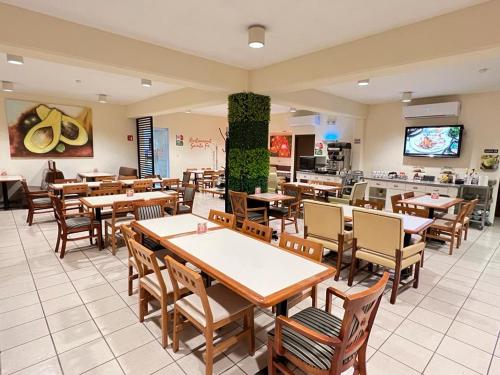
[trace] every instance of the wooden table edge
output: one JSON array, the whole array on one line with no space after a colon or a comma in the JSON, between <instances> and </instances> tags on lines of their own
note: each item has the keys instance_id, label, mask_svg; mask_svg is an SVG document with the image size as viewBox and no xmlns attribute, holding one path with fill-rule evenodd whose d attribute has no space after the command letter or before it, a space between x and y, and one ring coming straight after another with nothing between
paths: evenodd
<instances>
[{"instance_id":1,"label":"wooden table edge","mask_svg":"<svg viewBox=\"0 0 500 375\"><path fill-rule=\"evenodd\" d=\"M448 209L463 201L465 200L462 198L453 198L453 200L445 204L441 205L436 205L427 203L415 202L411 200L415 200L414 199L426 196L427 195L421 195L421 196L404 199L398 201L398 203L412 204L414 205L431 208L436 209Z\"/></svg>"}]
</instances>

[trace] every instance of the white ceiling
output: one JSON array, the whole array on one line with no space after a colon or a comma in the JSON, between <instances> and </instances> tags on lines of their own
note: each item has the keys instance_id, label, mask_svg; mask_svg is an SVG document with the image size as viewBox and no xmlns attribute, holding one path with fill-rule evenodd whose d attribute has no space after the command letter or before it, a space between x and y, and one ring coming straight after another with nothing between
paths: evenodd
<instances>
[{"instance_id":1,"label":"white ceiling","mask_svg":"<svg viewBox=\"0 0 500 375\"><path fill-rule=\"evenodd\" d=\"M356 81L341 83L319 89L326 92L367 104L374 104L399 100L403 91L412 91L415 98L448 95L486 92L500 90L500 51L487 56L478 55L456 58L454 62L431 67L423 67L392 75L373 77L359 77L363 78L370 78L370 85L359 87ZM488 68L487 73L478 73L480 68Z\"/></svg>"},{"instance_id":2,"label":"white ceiling","mask_svg":"<svg viewBox=\"0 0 500 375\"><path fill-rule=\"evenodd\" d=\"M238 66L250 69L261 67L328 47L357 39L487 1L485 0L293 0L258 0L246 1L224 0L80 0L1 0L4 2L100 29ZM258 22L268 28L265 48L255 50L247 47L247 26Z\"/></svg>"},{"instance_id":3,"label":"white ceiling","mask_svg":"<svg viewBox=\"0 0 500 375\"><path fill-rule=\"evenodd\" d=\"M154 81L152 87L147 88L142 86L140 77L134 77L78 67L35 59L24 58L24 65L15 65L7 63L5 54L0 52L0 80L14 82L15 92L56 96L60 96L82 100L96 101L99 93L109 95L108 102L119 104L128 104L182 88L178 86ZM76 83L75 80L81 80L81 83Z\"/></svg>"},{"instance_id":4,"label":"white ceiling","mask_svg":"<svg viewBox=\"0 0 500 375\"><path fill-rule=\"evenodd\" d=\"M221 104L219 105L210 106L206 107L198 108L192 110L193 113L208 115L215 116L222 116L227 117L228 110L227 108L227 104ZM275 104L271 104L271 114L285 113L290 111L290 107Z\"/></svg>"}]
</instances>

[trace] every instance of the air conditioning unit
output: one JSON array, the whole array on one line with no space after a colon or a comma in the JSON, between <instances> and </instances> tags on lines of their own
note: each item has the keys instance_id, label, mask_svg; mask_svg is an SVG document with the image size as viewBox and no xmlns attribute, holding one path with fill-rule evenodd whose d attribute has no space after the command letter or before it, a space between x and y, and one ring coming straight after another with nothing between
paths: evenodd
<instances>
[{"instance_id":1,"label":"air conditioning unit","mask_svg":"<svg viewBox=\"0 0 500 375\"><path fill-rule=\"evenodd\" d=\"M317 126L321 125L321 115L319 114L314 114L316 115L312 115L300 116L290 117L288 122L290 127L305 126Z\"/></svg>"},{"instance_id":2,"label":"air conditioning unit","mask_svg":"<svg viewBox=\"0 0 500 375\"><path fill-rule=\"evenodd\" d=\"M415 105L407 106L403 107L403 117L406 119L420 118L437 117L458 117L460 112L460 102L457 101L453 102L449 102L430 104L419 105Z\"/></svg>"}]
</instances>

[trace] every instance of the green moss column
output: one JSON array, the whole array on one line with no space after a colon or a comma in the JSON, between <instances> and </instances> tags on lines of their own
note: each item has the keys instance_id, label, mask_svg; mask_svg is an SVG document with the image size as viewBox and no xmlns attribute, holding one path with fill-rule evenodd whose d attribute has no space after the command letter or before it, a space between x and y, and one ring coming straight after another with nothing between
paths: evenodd
<instances>
[{"instance_id":1,"label":"green moss column","mask_svg":"<svg viewBox=\"0 0 500 375\"><path fill-rule=\"evenodd\" d=\"M262 191L266 193L269 170L269 157L268 144L270 109L270 97L251 93L238 93L228 96L228 113L229 131L227 145L227 174L226 178L228 189L253 194L256 187L261 187Z\"/></svg>"}]
</instances>

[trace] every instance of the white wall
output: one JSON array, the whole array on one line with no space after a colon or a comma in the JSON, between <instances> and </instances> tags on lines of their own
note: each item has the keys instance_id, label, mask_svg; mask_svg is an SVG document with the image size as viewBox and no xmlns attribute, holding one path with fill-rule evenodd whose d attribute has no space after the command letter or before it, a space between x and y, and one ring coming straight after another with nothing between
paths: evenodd
<instances>
[{"instance_id":1,"label":"white wall","mask_svg":"<svg viewBox=\"0 0 500 375\"><path fill-rule=\"evenodd\" d=\"M92 107L93 119L93 133L94 157L88 158L55 158L57 167L63 172L66 178L74 178L79 171L88 171L98 168L98 170L117 174L120 166L137 167L137 160L135 120L127 119L124 106L81 101L35 95L26 95L0 92L0 169L6 170L8 174L22 174L27 180L29 185L40 186L43 171L47 166L47 158L11 158L9 145L8 128L5 112L5 99L9 98L41 102ZM127 141L127 134L131 134L135 137L133 142Z\"/></svg>"},{"instance_id":2,"label":"white wall","mask_svg":"<svg viewBox=\"0 0 500 375\"><path fill-rule=\"evenodd\" d=\"M480 173L488 174L489 178L498 180L500 176L500 171L490 172L479 171L480 157L485 148L500 149L500 133L499 129L500 113L500 92L427 99L423 102L439 102L451 100L459 100L463 106L459 118L453 118L406 120L402 117L402 104L398 102L370 106L363 141L363 161L365 173L369 175L373 170L404 171L410 174L414 166L423 166L427 174L439 176L442 167L452 167L456 171L462 173L468 168L474 168ZM420 158L403 156L404 139L404 130L407 125L451 124L464 124L464 134L461 157L456 159ZM496 198L498 182L493 197Z\"/></svg>"},{"instance_id":3,"label":"white wall","mask_svg":"<svg viewBox=\"0 0 500 375\"><path fill-rule=\"evenodd\" d=\"M218 116L211 116L192 113L188 114L184 113L176 113L154 117L153 122L155 128L169 128L169 148L170 176L174 178L182 178L182 172L189 168L200 168L204 167L217 168L225 166L224 140L219 132L219 127L224 134L227 126L227 118ZM196 139L210 141L208 147L199 148L197 147L192 148L190 139ZM176 135L181 134L184 136L184 146L176 146ZM215 163L215 154L217 150L217 154L218 164Z\"/></svg>"}]
</instances>

